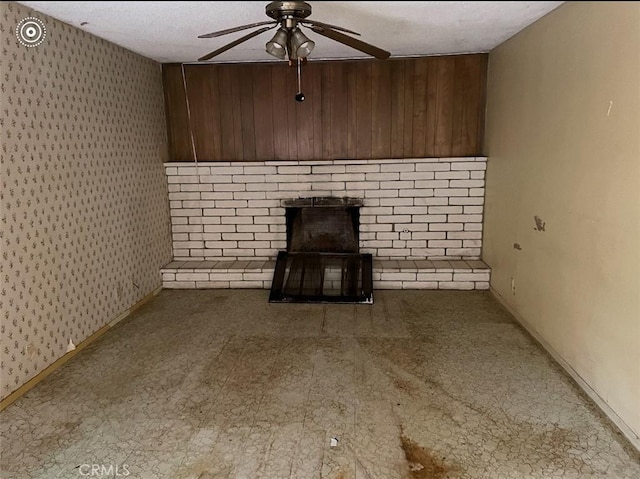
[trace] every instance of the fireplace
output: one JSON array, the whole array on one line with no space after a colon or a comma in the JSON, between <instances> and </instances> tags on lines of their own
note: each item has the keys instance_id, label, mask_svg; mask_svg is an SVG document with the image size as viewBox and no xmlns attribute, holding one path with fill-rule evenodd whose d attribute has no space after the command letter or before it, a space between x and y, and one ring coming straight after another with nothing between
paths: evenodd
<instances>
[{"instance_id":1,"label":"fireplace","mask_svg":"<svg viewBox=\"0 0 640 479\"><path fill-rule=\"evenodd\" d=\"M372 303L372 254L359 254L359 208L363 205L359 198L340 197L313 197L288 200L282 201L285 208L287 235L287 251L279 252L273 279L270 302L319 302Z\"/></svg>"}]
</instances>

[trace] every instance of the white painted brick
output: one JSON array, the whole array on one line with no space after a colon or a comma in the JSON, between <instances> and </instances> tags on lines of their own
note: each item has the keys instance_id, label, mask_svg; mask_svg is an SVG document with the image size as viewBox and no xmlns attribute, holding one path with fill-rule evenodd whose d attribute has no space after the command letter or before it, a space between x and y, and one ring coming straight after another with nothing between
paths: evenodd
<instances>
[{"instance_id":1,"label":"white painted brick","mask_svg":"<svg viewBox=\"0 0 640 479\"><path fill-rule=\"evenodd\" d=\"M255 200L266 199L266 195L265 191L248 191L244 192L232 192L232 199Z\"/></svg>"},{"instance_id":2,"label":"white painted brick","mask_svg":"<svg viewBox=\"0 0 640 479\"><path fill-rule=\"evenodd\" d=\"M179 192L180 190L180 184L167 184L168 192Z\"/></svg>"},{"instance_id":3,"label":"white painted brick","mask_svg":"<svg viewBox=\"0 0 640 479\"><path fill-rule=\"evenodd\" d=\"M255 191L262 192L277 191L279 184L273 183L250 183L245 185L246 187L246 191L250 192Z\"/></svg>"},{"instance_id":4,"label":"white painted brick","mask_svg":"<svg viewBox=\"0 0 640 479\"><path fill-rule=\"evenodd\" d=\"M298 192L311 191L312 185L310 182L302 182L298 183L289 183L276 185L279 192L283 192L287 193L279 197L286 198L298 195ZM270 197L268 194L267 196L269 199Z\"/></svg>"},{"instance_id":5,"label":"white painted brick","mask_svg":"<svg viewBox=\"0 0 640 479\"><path fill-rule=\"evenodd\" d=\"M407 284L403 284L403 289L438 289L438 283L436 282L420 281L415 281Z\"/></svg>"},{"instance_id":6,"label":"white painted brick","mask_svg":"<svg viewBox=\"0 0 640 479\"><path fill-rule=\"evenodd\" d=\"M378 239L385 239L383 238L377 238L375 232L366 232L360 231L359 236L359 238L362 245L365 241L370 241Z\"/></svg>"},{"instance_id":7,"label":"white painted brick","mask_svg":"<svg viewBox=\"0 0 640 479\"><path fill-rule=\"evenodd\" d=\"M481 239L470 239L468 240L463 240L463 242L462 246L465 248L479 248L483 245Z\"/></svg>"},{"instance_id":8,"label":"white painted brick","mask_svg":"<svg viewBox=\"0 0 640 479\"><path fill-rule=\"evenodd\" d=\"M171 224L174 225L183 225L188 223L188 218L186 217L178 217L172 216L171 219Z\"/></svg>"},{"instance_id":9,"label":"white painted brick","mask_svg":"<svg viewBox=\"0 0 640 479\"><path fill-rule=\"evenodd\" d=\"M236 230L236 225L205 225L204 228L204 232L207 233L214 233L231 232L235 232Z\"/></svg>"},{"instance_id":10,"label":"white painted brick","mask_svg":"<svg viewBox=\"0 0 640 479\"><path fill-rule=\"evenodd\" d=\"M448 201L450 205L484 205L484 197L451 197Z\"/></svg>"},{"instance_id":11,"label":"white painted brick","mask_svg":"<svg viewBox=\"0 0 640 479\"><path fill-rule=\"evenodd\" d=\"M190 176L197 175L198 173L196 167L178 167L177 170L177 175L182 176Z\"/></svg>"},{"instance_id":12,"label":"white painted brick","mask_svg":"<svg viewBox=\"0 0 640 479\"><path fill-rule=\"evenodd\" d=\"M450 239L459 239L466 240L477 239L481 239L482 237L482 233L480 232L464 232L452 231L447 233L447 238Z\"/></svg>"},{"instance_id":13,"label":"white painted brick","mask_svg":"<svg viewBox=\"0 0 640 479\"><path fill-rule=\"evenodd\" d=\"M439 282L438 289L457 290L473 290L475 286L473 282L455 282Z\"/></svg>"},{"instance_id":14,"label":"white painted brick","mask_svg":"<svg viewBox=\"0 0 640 479\"><path fill-rule=\"evenodd\" d=\"M263 199L259 200L249 200L248 203L248 207L251 208L255 208L262 207L260 208L269 207L267 208L276 207L280 207L281 205L281 200L271 199L269 200Z\"/></svg>"},{"instance_id":15,"label":"white painted brick","mask_svg":"<svg viewBox=\"0 0 640 479\"><path fill-rule=\"evenodd\" d=\"M236 226L237 232L241 232L266 233L268 232L268 225L264 224L240 224Z\"/></svg>"},{"instance_id":16,"label":"white painted brick","mask_svg":"<svg viewBox=\"0 0 640 479\"><path fill-rule=\"evenodd\" d=\"M360 231L363 232L371 232L388 231L392 231L393 227L393 225L389 224L368 224L364 223L366 224L360 224Z\"/></svg>"},{"instance_id":17,"label":"white painted brick","mask_svg":"<svg viewBox=\"0 0 640 479\"><path fill-rule=\"evenodd\" d=\"M469 191L469 196L474 197L484 197L485 192L484 188L471 188Z\"/></svg>"},{"instance_id":18,"label":"white painted brick","mask_svg":"<svg viewBox=\"0 0 640 479\"><path fill-rule=\"evenodd\" d=\"M423 172L404 172L400 173L400 180L434 180L434 172L428 171Z\"/></svg>"},{"instance_id":19,"label":"white painted brick","mask_svg":"<svg viewBox=\"0 0 640 479\"><path fill-rule=\"evenodd\" d=\"M357 165L353 165L346 165L346 172L351 173L365 173L380 172L380 164L365 164Z\"/></svg>"},{"instance_id":20,"label":"white painted brick","mask_svg":"<svg viewBox=\"0 0 640 479\"><path fill-rule=\"evenodd\" d=\"M415 182L415 187L419 189L422 188L445 188L449 187L449 180L420 180Z\"/></svg>"},{"instance_id":21,"label":"white painted brick","mask_svg":"<svg viewBox=\"0 0 640 479\"><path fill-rule=\"evenodd\" d=\"M461 214L464 209L460 206L429 206L428 210L430 214Z\"/></svg>"},{"instance_id":22,"label":"white painted brick","mask_svg":"<svg viewBox=\"0 0 640 479\"><path fill-rule=\"evenodd\" d=\"M199 232L195 233L189 233L188 236L188 240L193 241L201 241L205 238L203 238L203 234L202 232Z\"/></svg>"},{"instance_id":23,"label":"white painted brick","mask_svg":"<svg viewBox=\"0 0 640 479\"><path fill-rule=\"evenodd\" d=\"M415 223L438 223L447 222L446 215L434 215L427 214L423 215L412 215L412 221Z\"/></svg>"},{"instance_id":24,"label":"white painted brick","mask_svg":"<svg viewBox=\"0 0 640 479\"><path fill-rule=\"evenodd\" d=\"M484 187L484 180L470 179L468 180L451 180L449 186L453 188L461 187L464 188L473 188Z\"/></svg>"},{"instance_id":25,"label":"white painted brick","mask_svg":"<svg viewBox=\"0 0 640 479\"><path fill-rule=\"evenodd\" d=\"M301 174L303 175L311 173L311 166L278 166L277 171L278 175L294 175Z\"/></svg>"},{"instance_id":26,"label":"white painted brick","mask_svg":"<svg viewBox=\"0 0 640 479\"><path fill-rule=\"evenodd\" d=\"M254 166L248 165L243 167L243 175L265 175L270 174L272 175L277 173L277 170L276 166Z\"/></svg>"},{"instance_id":27,"label":"white painted brick","mask_svg":"<svg viewBox=\"0 0 640 479\"><path fill-rule=\"evenodd\" d=\"M483 227L482 223L465 223L464 226L464 230L467 231L482 231Z\"/></svg>"},{"instance_id":28,"label":"white painted brick","mask_svg":"<svg viewBox=\"0 0 640 479\"><path fill-rule=\"evenodd\" d=\"M394 245L393 244L391 240L375 240L371 241L366 241L366 247L369 248L390 248Z\"/></svg>"},{"instance_id":29,"label":"white painted brick","mask_svg":"<svg viewBox=\"0 0 640 479\"><path fill-rule=\"evenodd\" d=\"M245 208L241 209L237 209L235 213L239 216L268 216L269 214L269 208Z\"/></svg>"},{"instance_id":30,"label":"white painted brick","mask_svg":"<svg viewBox=\"0 0 640 479\"><path fill-rule=\"evenodd\" d=\"M232 180L233 183L265 183L265 175L233 175Z\"/></svg>"},{"instance_id":31,"label":"white painted brick","mask_svg":"<svg viewBox=\"0 0 640 479\"><path fill-rule=\"evenodd\" d=\"M454 271L453 281L484 281L490 281L490 272L476 273L455 273Z\"/></svg>"},{"instance_id":32,"label":"white painted brick","mask_svg":"<svg viewBox=\"0 0 640 479\"><path fill-rule=\"evenodd\" d=\"M172 232L177 233L191 233L202 232L203 230L203 226L201 225L173 225L172 228Z\"/></svg>"},{"instance_id":33,"label":"white painted brick","mask_svg":"<svg viewBox=\"0 0 640 479\"><path fill-rule=\"evenodd\" d=\"M414 188L414 181L380 181L380 188L384 190L385 189L410 189Z\"/></svg>"},{"instance_id":34,"label":"white painted brick","mask_svg":"<svg viewBox=\"0 0 640 479\"><path fill-rule=\"evenodd\" d=\"M203 213L201 209L190 209L182 208L180 209L175 209L170 212L172 216L199 216Z\"/></svg>"},{"instance_id":35,"label":"white painted brick","mask_svg":"<svg viewBox=\"0 0 640 479\"><path fill-rule=\"evenodd\" d=\"M412 233L412 238L415 240L426 240L443 239L447 239L447 232L433 232L421 231L417 231Z\"/></svg>"},{"instance_id":36,"label":"white painted brick","mask_svg":"<svg viewBox=\"0 0 640 479\"><path fill-rule=\"evenodd\" d=\"M178 174L178 170L177 167L166 167L165 170L165 174L168 176L175 176Z\"/></svg>"},{"instance_id":37,"label":"white painted brick","mask_svg":"<svg viewBox=\"0 0 640 479\"><path fill-rule=\"evenodd\" d=\"M237 281L242 280L243 273L239 272L212 272L208 274L208 279L211 281L233 281L231 280Z\"/></svg>"},{"instance_id":38,"label":"white painted brick","mask_svg":"<svg viewBox=\"0 0 640 479\"><path fill-rule=\"evenodd\" d=\"M456 162L451 164L451 170L486 170L486 162Z\"/></svg>"},{"instance_id":39,"label":"white painted brick","mask_svg":"<svg viewBox=\"0 0 640 479\"><path fill-rule=\"evenodd\" d=\"M449 163L419 163L415 166L416 171L449 171L451 168Z\"/></svg>"},{"instance_id":40,"label":"white painted brick","mask_svg":"<svg viewBox=\"0 0 640 479\"><path fill-rule=\"evenodd\" d=\"M217 183L213 185L213 191L243 191L247 190L245 184L236 184L232 183L228 184L223 184Z\"/></svg>"},{"instance_id":41,"label":"white painted brick","mask_svg":"<svg viewBox=\"0 0 640 479\"><path fill-rule=\"evenodd\" d=\"M383 271L380 276L382 281L416 281L416 273L408 272L385 272Z\"/></svg>"},{"instance_id":42,"label":"white painted brick","mask_svg":"<svg viewBox=\"0 0 640 479\"><path fill-rule=\"evenodd\" d=\"M241 174L245 171L243 166L210 166L211 175L214 176L230 175L237 174Z\"/></svg>"},{"instance_id":43,"label":"white painted brick","mask_svg":"<svg viewBox=\"0 0 640 479\"><path fill-rule=\"evenodd\" d=\"M184 183L180 185L180 191L195 192L204 192L213 191L213 185L211 184L184 184Z\"/></svg>"},{"instance_id":44,"label":"white painted brick","mask_svg":"<svg viewBox=\"0 0 640 479\"><path fill-rule=\"evenodd\" d=\"M428 206L435 205L447 205L449 200L445 197L423 197L417 198L417 196L414 200L414 204L417 206L428 205Z\"/></svg>"},{"instance_id":45,"label":"white painted brick","mask_svg":"<svg viewBox=\"0 0 640 479\"><path fill-rule=\"evenodd\" d=\"M415 171L415 164L408 162L406 163L398 163L382 164L380 170L382 172L404 172Z\"/></svg>"},{"instance_id":46,"label":"white painted brick","mask_svg":"<svg viewBox=\"0 0 640 479\"><path fill-rule=\"evenodd\" d=\"M201 193L199 192L170 192L169 195L169 199L172 200L198 200L202 197L200 197Z\"/></svg>"},{"instance_id":47,"label":"white painted brick","mask_svg":"<svg viewBox=\"0 0 640 479\"><path fill-rule=\"evenodd\" d=\"M286 231L285 218L277 218L275 219L279 222L276 224L269 224L269 231L272 232L276 232L285 233Z\"/></svg>"},{"instance_id":48,"label":"white painted brick","mask_svg":"<svg viewBox=\"0 0 640 479\"><path fill-rule=\"evenodd\" d=\"M464 214L460 215L448 215L448 221L458 223L477 223L482 222L483 216L476 214Z\"/></svg>"},{"instance_id":49,"label":"white painted brick","mask_svg":"<svg viewBox=\"0 0 640 479\"><path fill-rule=\"evenodd\" d=\"M433 197L434 193L434 189L403 189L399 190L399 197L410 197L414 198L414 204L417 205L419 204L415 201L419 198L424 197Z\"/></svg>"},{"instance_id":50,"label":"white painted brick","mask_svg":"<svg viewBox=\"0 0 640 479\"><path fill-rule=\"evenodd\" d=\"M378 255L382 257L406 257L411 253L411 249L393 248L378 248Z\"/></svg>"},{"instance_id":51,"label":"white painted brick","mask_svg":"<svg viewBox=\"0 0 640 479\"><path fill-rule=\"evenodd\" d=\"M413 198L383 198L379 200L380 206L413 206L414 202Z\"/></svg>"},{"instance_id":52,"label":"white painted brick","mask_svg":"<svg viewBox=\"0 0 640 479\"><path fill-rule=\"evenodd\" d=\"M284 240L279 240L277 241L271 241L271 248L282 249L286 248L286 241Z\"/></svg>"},{"instance_id":53,"label":"white painted brick","mask_svg":"<svg viewBox=\"0 0 640 479\"><path fill-rule=\"evenodd\" d=\"M366 179L368 181L396 181L400 179L400 172L386 172L384 173L366 173ZM363 181L365 178L362 178Z\"/></svg>"},{"instance_id":54,"label":"white painted brick","mask_svg":"<svg viewBox=\"0 0 640 479\"><path fill-rule=\"evenodd\" d=\"M346 189L351 190L378 190L380 186L378 182L346 182Z\"/></svg>"},{"instance_id":55,"label":"white painted brick","mask_svg":"<svg viewBox=\"0 0 640 479\"><path fill-rule=\"evenodd\" d=\"M312 174L322 174L320 173L329 174L334 174L334 173L338 174L347 172L346 165L313 165L311 168Z\"/></svg>"},{"instance_id":56,"label":"white painted brick","mask_svg":"<svg viewBox=\"0 0 640 479\"><path fill-rule=\"evenodd\" d=\"M253 233L229 233L225 232L222 234L223 240L252 240L255 238L254 237Z\"/></svg>"},{"instance_id":57,"label":"white painted brick","mask_svg":"<svg viewBox=\"0 0 640 479\"><path fill-rule=\"evenodd\" d=\"M429 231L463 231L463 224L459 223L430 223L429 226Z\"/></svg>"},{"instance_id":58,"label":"white painted brick","mask_svg":"<svg viewBox=\"0 0 640 479\"><path fill-rule=\"evenodd\" d=\"M218 184L227 183L232 183L233 181L231 175L215 175L217 176L209 175L200 176L200 183Z\"/></svg>"},{"instance_id":59,"label":"white painted brick","mask_svg":"<svg viewBox=\"0 0 640 479\"><path fill-rule=\"evenodd\" d=\"M205 247L207 247L211 244L206 242L219 241L221 240L221 233L202 233L202 238L205 242Z\"/></svg>"},{"instance_id":60,"label":"white painted brick","mask_svg":"<svg viewBox=\"0 0 640 479\"><path fill-rule=\"evenodd\" d=\"M209 277L208 273L185 273L178 272L176 275L176 281L206 281Z\"/></svg>"},{"instance_id":61,"label":"white painted brick","mask_svg":"<svg viewBox=\"0 0 640 479\"><path fill-rule=\"evenodd\" d=\"M170 200L169 203L170 209L181 209L183 205L182 206L182 201L176 200Z\"/></svg>"},{"instance_id":62,"label":"white painted brick","mask_svg":"<svg viewBox=\"0 0 640 479\"><path fill-rule=\"evenodd\" d=\"M246 208L248 204L248 200L216 200L215 203L215 207L218 208Z\"/></svg>"},{"instance_id":63,"label":"white painted brick","mask_svg":"<svg viewBox=\"0 0 640 479\"><path fill-rule=\"evenodd\" d=\"M426 214L428 210L423 206L397 206L393 208L393 214Z\"/></svg>"},{"instance_id":64,"label":"white painted brick","mask_svg":"<svg viewBox=\"0 0 640 479\"><path fill-rule=\"evenodd\" d=\"M410 215L377 215L377 223L410 223L412 219Z\"/></svg>"},{"instance_id":65,"label":"white painted brick","mask_svg":"<svg viewBox=\"0 0 640 479\"><path fill-rule=\"evenodd\" d=\"M175 281L175 273L163 273L162 276L162 280L165 281Z\"/></svg>"},{"instance_id":66,"label":"white painted brick","mask_svg":"<svg viewBox=\"0 0 640 479\"><path fill-rule=\"evenodd\" d=\"M459 248L463 245L461 240L429 240L428 245L431 248Z\"/></svg>"},{"instance_id":67,"label":"white painted brick","mask_svg":"<svg viewBox=\"0 0 640 479\"><path fill-rule=\"evenodd\" d=\"M331 174L331 182L342 182L340 181L349 182L357 182L365 180L365 175L361 173L347 173L343 174Z\"/></svg>"},{"instance_id":68,"label":"white painted brick","mask_svg":"<svg viewBox=\"0 0 640 479\"><path fill-rule=\"evenodd\" d=\"M469 190L465 188L447 188L445 189L437 189L433 192L435 196L454 197L469 196Z\"/></svg>"},{"instance_id":69,"label":"white painted brick","mask_svg":"<svg viewBox=\"0 0 640 479\"><path fill-rule=\"evenodd\" d=\"M360 211L361 211L360 216L375 215L390 215L394 213L393 207L370 207L372 208L367 207L363 207Z\"/></svg>"},{"instance_id":70,"label":"white painted brick","mask_svg":"<svg viewBox=\"0 0 640 479\"><path fill-rule=\"evenodd\" d=\"M291 183L304 182L306 178L302 175L292 174L278 174L274 175L265 175L265 181L270 184L277 185L281 183Z\"/></svg>"},{"instance_id":71,"label":"white painted brick","mask_svg":"<svg viewBox=\"0 0 640 479\"><path fill-rule=\"evenodd\" d=\"M375 189L371 190L366 190L364 193L366 198L383 198L398 197L398 190L382 190Z\"/></svg>"},{"instance_id":72,"label":"white painted brick","mask_svg":"<svg viewBox=\"0 0 640 479\"><path fill-rule=\"evenodd\" d=\"M311 183L311 191L322 190L330 191L339 190L345 190L345 182L334 182L328 181L330 182L317 182Z\"/></svg>"},{"instance_id":73,"label":"white painted brick","mask_svg":"<svg viewBox=\"0 0 640 479\"><path fill-rule=\"evenodd\" d=\"M253 248L269 248L271 245L269 241L258 241L253 239L253 233L251 236L251 241L239 241L238 243L238 247L242 249Z\"/></svg>"},{"instance_id":74,"label":"white painted brick","mask_svg":"<svg viewBox=\"0 0 640 479\"><path fill-rule=\"evenodd\" d=\"M243 279L247 281L260 281L271 280L273 276L273 269L269 269L269 270L261 272L247 272L243 273Z\"/></svg>"},{"instance_id":75,"label":"white painted brick","mask_svg":"<svg viewBox=\"0 0 640 479\"><path fill-rule=\"evenodd\" d=\"M479 170L481 171L471 171L470 173L470 177L473 179L484 179L485 177L485 171L483 170Z\"/></svg>"},{"instance_id":76,"label":"white painted brick","mask_svg":"<svg viewBox=\"0 0 640 479\"><path fill-rule=\"evenodd\" d=\"M237 241L206 241L204 246L208 249L213 248L218 249L222 249L237 248Z\"/></svg>"},{"instance_id":77,"label":"white painted brick","mask_svg":"<svg viewBox=\"0 0 640 479\"><path fill-rule=\"evenodd\" d=\"M480 248L463 248L455 249L447 249L446 252L447 255L455 256L470 257L479 257L481 251Z\"/></svg>"},{"instance_id":78,"label":"white painted brick","mask_svg":"<svg viewBox=\"0 0 640 479\"><path fill-rule=\"evenodd\" d=\"M273 225L280 224L284 225L286 222L286 218L283 216L258 216L253 219L255 224L264 224Z\"/></svg>"},{"instance_id":79,"label":"white painted brick","mask_svg":"<svg viewBox=\"0 0 640 479\"><path fill-rule=\"evenodd\" d=\"M220 217L227 216L232 216L236 215L236 209L232 208L213 208L211 209L204 209L202 215L205 216L216 216Z\"/></svg>"},{"instance_id":80,"label":"white painted brick","mask_svg":"<svg viewBox=\"0 0 640 479\"><path fill-rule=\"evenodd\" d=\"M202 241L174 241L173 244L173 248L176 249L184 249L203 248L204 246Z\"/></svg>"},{"instance_id":81,"label":"white painted brick","mask_svg":"<svg viewBox=\"0 0 640 479\"><path fill-rule=\"evenodd\" d=\"M478 290L489 290L490 288L490 283L488 282L476 282L475 285L475 289Z\"/></svg>"},{"instance_id":82,"label":"white painted brick","mask_svg":"<svg viewBox=\"0 0 640 479\"><path fill-rule=\"evenodd\" d=\"M392 226L394 226L394 231L404 232L429 231L429 223L396 223Z\"/></svg>"},{"instance_id":83,"label":"white painted brick","mask_svg":"<svg viewBox=\"0 0 640 479\"><path fill-rule=\"evenodd\" d=\"M226 217L221 217L221 224L253 224L254 222L254 218L249 216L245 217L231 216L224 216ZM258 223L257 220L256 223Z\"/></svg>"},{"instance_id":84,"label":"white painted brick","mask_svg":"<svg viewBox=\"0 0 640 479\"><path fill-rule=\"evenodd\" d=\"M376 232L375 235L376 239L381 240L395 240L399 239L401 233L397 232Z\"/></svg>"},{"instance_id":85,"label":"white painted brick","mask_svg":"<svg viewBox=\"0 0 640 479\"><path fill-rule=\"evenodd\" d=\"M469 179L470 175L469 171L439 171L435 173L435 179Z\"/></svg>"},{"instance_id":86,"label":"white painted brick","mask_svg":"<svg viewBox=\"0 0 640 479\"><path fill-rule=\"evenodd\" d=\"M418 272L416 277L417 281L452 281L453 273L436 272L436 273L431 272L425 273Z\"/></svg>"},{"instance_id":87,"label":"white painted brick","mask_svg":"<svg viewBox=\"0 0 640 479\"><path fill-rule=\"evenodd\" d=\"M234 198L234 192L202 192L200 193L202 200L230 200Z\"/></svg>"},{"instance_id":88,"label":"white painted brick","mask_svg":"<svg viewBox=\"0 0 640 479\"><path fill-rule=\"evenodd\" d=\"M231 249L229 250L223 250L223 255L226 256L244 257L245 258L249 257L251 258L255 257L255 250L253 249Z\"/></svg>"},{"instance_id":89,"label":"white painted brick","mask_svg":"<svg viewBox=\"0 0 640 479\"><path fill-rule=\"evenodd\" d=\"M483 212L483 206L477 206L473 205L475 206L464 206L464 214L482 214Z\"/></svg>"}]
</instances>

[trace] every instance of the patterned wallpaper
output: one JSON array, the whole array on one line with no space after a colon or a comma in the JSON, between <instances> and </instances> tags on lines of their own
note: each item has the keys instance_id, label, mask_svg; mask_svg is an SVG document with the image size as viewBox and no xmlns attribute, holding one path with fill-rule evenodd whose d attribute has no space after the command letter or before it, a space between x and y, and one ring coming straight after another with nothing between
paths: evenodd
<instances>
[{"instance_id":1,"label":"patterned wallpaper","mask_svg":"<svg viewBox=\"0 0 640 479\"><path fill-rule=\"evenodd\" d=\"M1 398L9 394L64 354L71 338L76 345L161 285L160 268L171 260L168 197L163 162L167 160L166 133L160 65L68 25L14 3L1 2L0 7L0 72L0 141L1 145L0 196L0 294ZM38 46L20 44L15 27L28 15L41 19L46 28L46 39Z\"/></svg>"}]
</instances>

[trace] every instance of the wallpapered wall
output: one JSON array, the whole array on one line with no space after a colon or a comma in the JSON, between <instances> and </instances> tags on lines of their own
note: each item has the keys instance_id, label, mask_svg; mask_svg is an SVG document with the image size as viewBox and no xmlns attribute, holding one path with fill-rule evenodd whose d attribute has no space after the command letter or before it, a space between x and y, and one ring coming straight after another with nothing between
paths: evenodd
<instances>
[{"instance_id":1,"label":"wallpapered wall","mask_svg":"<svg viewBox=\"0 0 640 479\"><path fill-rule=\"evenodd\" d=\"M9 394L64 354L71 338L76 345L161 285L160 267L171 260L168 199L163 163L167 158L166 133L160 65L68 25L14 3L1 2L0 7L1 69L0 102L1 181L0 198L0 269L1 397ZM14 32L19 21L30 15L41 19L47 27L46 39L41 45L28 48L20 44Z\"/></svg>"}]
</instances>

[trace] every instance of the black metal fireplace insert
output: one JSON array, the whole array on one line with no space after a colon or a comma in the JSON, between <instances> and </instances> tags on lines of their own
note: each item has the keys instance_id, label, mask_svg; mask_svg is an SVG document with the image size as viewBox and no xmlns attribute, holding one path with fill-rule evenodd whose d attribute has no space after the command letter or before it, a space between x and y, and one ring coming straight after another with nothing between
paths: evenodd
<instances>
[{"instance_id":1,"label":"black metal fireplace insert","mask_svg":"<svg viewBox=\"0 0 640 479\"><path fill-rule=\"evenodd\" d=\"M291 200L283 202L286 209L287 251L279 251L276 263L269 302L372 303L372 255L359 253L359 209L362 204L361 200L356 198L316 197Z\"/></svg>"}]
</instances>

